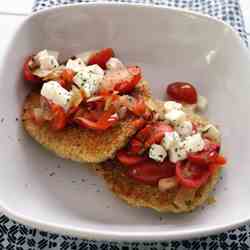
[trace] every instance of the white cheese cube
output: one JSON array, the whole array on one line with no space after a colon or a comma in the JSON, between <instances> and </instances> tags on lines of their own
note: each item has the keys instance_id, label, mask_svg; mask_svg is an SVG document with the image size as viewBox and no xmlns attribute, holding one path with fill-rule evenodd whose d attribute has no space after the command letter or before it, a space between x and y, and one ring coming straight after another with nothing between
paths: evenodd
<instances>
[{"instance_id":1,"label":"white cheese cube","mask_svg":"<svg viewBox=\"0 0 250 250\"><path fill-rule=\"evenodd\" d=\"M183 142L182 142L175 144L175 146L170 148L168 152L169 156L169 158L170 162L175 163L179 161L184 160L186 159L188 155L187 154L187 150L186 152L185 146Z\"/></svg>"},{"instance_id":2,"label":"white cheese cube","mask_svg":"<svg viewBox=\"0 0 250 250\"><path fill-rule=\"evenodd\" d=\"M41 95L43 96L54 103L63 107L65 111L67 111L70 105L70 102L72 94L61 86L58 82L54 81L51 81L44 83L42 88L41 91Z\"/></svg>"},{"instance_id":3,"label":"white cheese cube","mask_svg":"<svg viewBox=\"0 0 250 250\"><path fill-rule=\"evenodd\" d=\"M203 96L199 95L197 101L197 105L196 107L198 111L203 112L206 110L208 103L207 99Z\"/></svg>"},{"instance_id":4,"label":"white cheese cube","mask_svg":"<svg viewBox=\"0 0 250 250\"><path fill-rule=\"evenodd\" d=\"M67 61L66 68L73 70L74 72L78 72L84 69L86 66L83 61L79 58L73 60L71 59L70 59Z\"/></svg>"},{"instance_id":5,"label":"white cheese cube","mask_svg":"<svg viewBox=\"0 0 250 250\"><path fill-rule=\"evenodd\" d=\"M183 122L176 126L176 130L179 134L182 137L186 137L192 135L193 126L191 122L189 121L183 121Z\"/></svg>"},{"instance_id":6,"label":"white cheese cube","mask_svg":"<svg viewBox=\"0 0 250 250\"><path fill-rule=\"evenodd\" d=\"M202 134L206 137L210 139L215 141L215 142L219 143L221 139L221 135L219 130L213 125L211 124L209 124L202 129Z\"/></svg>"},{"instance_id":7,"label":"white cheese cube","mask_svg":"<svg viewBox=\"0 0 250 250\"><path fill-rule=\"evenodd\" d=\"M83 90L87 98L93 95L99 90L101 82L103 79L104 75L104 71L97 65L93 65L86 67L75 75L73 79L74 83Z\"/></svg>"},{"instance_id":8,"label":"white cheese cube","mask_svg":"<svg viewBox=\"0 0 250 250\"><path fill-rule=\"evenodd\" d=\"M193 153L197 152L202 151L205 145L205 143L203 139L202 138L200 133L196 133L198 134L195 134L191 136L186 137L186 138L183 142L184 145L187 152Z\"/></svg>"},{"instance_id":9,"label":"white cheese cube","mask_svg":"<svg viewBox=\"0 0 250 250\"><path fill-rule=\"evenodd\" d=\"M171 124L176 125L177 125L183 122L186 118L186 113L181 110L173 110L165 114L165 119L171 123Z\"/></svg>"},{"instance_id":10,"label":"white cheese cube","mask_svg":"<svg viewBox=\"0 0 250 250\"><path fill-rule=\"evenodd\" d=\"M163 162L167 155L167 153L164 148L160 145L156 144L152 144L149 150L149 157L154 160L159 162Z\"/></svg>"},{"instance_id":11,"label":"white cheese cube","mask_svg":"<svg viewBox=\"0 0 250 250\"><path fill-rule=\"evenodd\" d=\"M168 101L164 103L164 108L166 113L167 113L173 110L182 110L183 107L181 103L179 103L172 101Z\"/></svg>"},{"instance_id":12,"label":"white cheese cube","mask_svg":"<svg viewBox=\"0 0 250 250\"><path fill-rule=\"evenodd\" d=\"M162 140L161 145L165 148L163 149L168 150L172 147L180 142L180 138L178 133L176 132L165 132L164 136Z\"/></svg>"},{"instance_id":13,"label":"white cheese cube","mask_svg":"<svg viewBox=\"0 0 250 250\"><path fill-rule=\"evenodd\" d=\"M40 69L45 70L51 70L59 66L59 64L57 60L58 53L53 51L50 51L44 50L42 51L41 51L34 57L35 61L39 64L40 68Z\"/></svg>"},{"instance_id":14,"label":"white cheese cube","mask_svg":"<svg viewBox=\"0 0 250 250\"><path fill-rule=\"evenodd\" d=\"M109 59L106 64L106 68L109 70L114 70L123 69L125 68L124 64L118 59L113 57Z\"/></svg>"}]
</instances>

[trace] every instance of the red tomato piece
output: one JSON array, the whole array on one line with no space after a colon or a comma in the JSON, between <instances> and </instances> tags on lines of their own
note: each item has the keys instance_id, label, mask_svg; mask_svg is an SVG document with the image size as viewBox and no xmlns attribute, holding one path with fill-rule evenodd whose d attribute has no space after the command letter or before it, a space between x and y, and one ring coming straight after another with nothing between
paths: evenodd
<instances>
[{"instance_id":1,"label":"red tomato piece","mask_svg":"<svg viewBox=\"0 0 250 250\"><path fill-rule=\"evenodd\" d=\"M169 98L179 102L184 102L189 104L193 104L197 103L197 92L193 85L189 83L183 82L175 82L170 84L169 84L167 88L167 94L169 97Z\"/></svg>"},{"instance_id":2,"label":"red tomato piece","mask_svg":"<svg viewBox=\"0 0 250 250\"><path fill-rule=\"evenodd\" d=\"M38 77L34 75L33 74L31 70L29 65L32 61L32 57L29 57L25 62L23 66L23 75L25 80L31 83L36 84L41 84L42 82L41 78Z\"/></svg>"},{"instance_id":3,"label":"red tomato piece","mask_svg":"<svg viewBox=\"0 0 250 250\"><path fill-rule=\"evenodd\" d=\"M138 115L136 116L140 116L144 114L146 110L146 106L143 99L138 99L140 100L137 100L131 110L133 114Z\"/></svg>"},{"instance_id":4,"label":"red tomato piece","mask_svg":"<svg viewBox=\"0 0 250 250\"><path fill-rule=\"evenodd\" d=\"M164 136L164 133L167 132L172 132L173 130L173 128L167 124L162 122L158 122L153 125L153 130L151 130L151 134L149 138L146 140L145 145L146 148L150 147L151 145L156 143L156 144L160 143Z\"/></svg>"},{"instance_id":5,"label":"red tomato piece","mask_svg":"<svg viewBox=\"0 0 250 250\"><path fill-rule=\"evenodd\" d=\"M141 129L146 123L146 122L143 118L140 118L136 119L132 121L131 120L131 125L138 129Z\"/></svg>"},{"instance_id":6,"label":"red tomato piece","mask_svg":"<svg viewBox=\"0 0 250 250\"><path fill-rule=\"evenodd\" d=\"M53 130L57 131L63 129L66 125L67 121L67 117L65 112L61 106L55 104L51 104L51 110L53 114L53 118L51 122L51 126Z\"/></svg>"},{"instance_id":7,"label":"red tomato piece","mask_svg":"<svg viewBox=\"0 0 250 250\"><path fill-rule=\"evenodd\" d=\"M106 64L108 60L112 57L113 57L114 53L112 48L105 48L93 54L90 58L88 62L88 65L98 64L101 68L106 69Z\"/></svg>"},{"instance_id":8,"label":"red tomato piece","mask_svg":"<svg viewBox=\"0 0 250 250\"><path fill-rule=\"evenodd\" d=\"M137 164L142 162L146 160L148 158L145 156L131 155L127 152L124 150L119 150L121 151L117 152L116 156L119 161L123 164L127 166L129 166Z\"/></svg>"},{"instance_id":9,"label":"red tomato piece","mask_svg":"<svg viewBox=\"0 0 250 250\"><path fill-rule=\"evenodd\" d=\"M141 69L137 66L131 66L127 68L131 76L131 78L129 79L122 80L119 82L115 84L114 89L115 90L122 94L130 93L139 82L141 79Z\"/></svg>"},{"instance_id":10,"label":"red tomato piece","mask_svg":"<svg viewBox=\"0 0 250 250\"><path fill-rule=\"evenodd\" d=\"M143 142L148 139L151 134L153 128L152 125L147 124L146 126L137 133L135 137L142 142Z\"/></svg>"},{"instance_id":11,"label":"red tomato piece","mask_svg":"<svg viewBox=\"0 0 250 250\"><path fill-rule=\"evenodd\" d=\"M199 165L206 165L212 163L216 163L216 159L218 158L219 154L220 145L212 142L208 140L205 140L205 146L203 150L203 151L195 153L190 153L188 156L189 161L194 164ZM223 159L219 158L219 160L221 159L223 163L224 162Z\"/></svg>"},{"instance_id":12,"label":"red tomato piece","mask_svg":"<svg viewBox=\"0 0 250 250\"><path fill-rule=\"evenodd\" d=\"M148 160L134 165L129 168L128 172L128 176L139 182L146 184L153 185L157 185L160 179L165 178L171 177L175 175L175 164L169 163L171 162L166 161L160 164L155 162L156 161Z\"/></svg>"},{"instance_id":13,"label":"red tomato piece","mask_svg":"<svg viewBox=\"0 0 250 250\"><path fill-rule=\"evenodd\" d=\"M144 144L139 140L135 138L132 138L129 143L129 152L136 154L138 154L144 150Z\"/></svg>"},{"instance_id":14,"label":"red tomato piece","mask_svg":"<svg viewBox=\"0 0 250 250\"><path fill-rule=\"evenodd\" d=\"M60 82L61 86L67 89L70 89L72 87L72 83L74 76L74 72L70 69L64 69L60 77L59 84Z\"/></svg>"},{"instance_id":15,"label":"red tomato piece","mask_svg":"<svg viewBox=\"0 0 250 250\"><path fill-rule=\"evenodd\" d=\"M198 188L205 184L208 180L210 176L210 172L207 166L201 166L195 165L189 162L184 163L178 162L176 165L176 177L178 182L185 187L190 188Z\"/></svg>"}]
</instances>

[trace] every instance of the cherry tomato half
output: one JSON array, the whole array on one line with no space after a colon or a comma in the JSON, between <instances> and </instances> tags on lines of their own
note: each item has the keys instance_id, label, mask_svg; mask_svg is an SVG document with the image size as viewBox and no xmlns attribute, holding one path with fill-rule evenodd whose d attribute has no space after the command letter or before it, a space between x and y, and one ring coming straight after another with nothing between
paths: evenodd
<instances>
[{"instance_id":1,"label":"cherry tomato half","mask_svg":"<svg viewBox=\"0 0 250 250\"><path fill-rule=\"evenodd\" d=\"M51 104L51 110L53 114L53 118L51 122L51 126L53 130L57 131L63 129L66 125L67 121L67 117L65 112L61 106L55 104Z\"/></svg>"},{"instance_id":2,"label":"cherry tomato half","mask_svg":"<svg viewBox=\"0 0 250 250\"><path fill-rule=\"evenodd\" d=\"M127 166L129 166L137 164L142 162L146 160L148 158L145 156L131 155L127 152L124 150L119 150L121 151L117 152L116 156L119 161L123 164Z\"/></svg>"},{"instance_id":3,"label":"cherry tomato half","mask_svg":"<svg viewBox=\"0 0 250 250\"><path fill-rule=\"evenodd\" d=\"M113 49L111 48L105 48L93 54L90 58L88 62L88 65L98 64L101 68L106 69L106 63L114 54Z\"/></svg>"},{"instance_id":4,"label":"cherry tomato half","mask_svg":"<svg viewBox=\"0 0 250 250\"><path fill-rule=\"evenodd\" d=\"M167 87L167 96L171 99L180 102L184 102L189 104L193 104L197 103L197 94L196 90L192 84L184 82L176 82L169 84Z\"/></svg>"},{"instance_id":5,"label":"cherry tomato half","mask_svg":"<svg viewBox=\"0 0 250 250\"><path fill-rule=\"evenodd\" d=\"M25 80L31 83L36 84L41 84L42 82L42 80L38 77L33 74L31 70L29 65L30 65L31 62L32 64L32 57L28 57L28 58L25 62L23 66L23 76Z\"/></svg>"},{"instance_id":6,"label":"cherry tomato half","mask_svg":"<svg viewBox=\"0 0 250 250\"><path fill-rule=\"evenodd\" d=\"M175 175L175 164L169 163L171 162L166 161L160 164L155 162L156 161L148 160L134 165L129 168L128 172L128 176L139 182L146 184L153 185L157 185L159 180L163 178L166 178L171 177Z\"/></svg>"},{"instance_id":7,"label":"cherry tomato half","mask_svg":"<svg viewBox=\"0 0 250 250\"><path fill-rule=\"evenodd\" d=\"M190 188L198 188L205 184L210 176L211 172L209 171L208 166L201 166L195 165L191 163L189 161L185 163L178 162L176 165L176 177L178 182L185 187Z\"/></svg>"},{"instance_id":8,"label":"cherry tomato half","mask_svg":"<svg viewBox=\"0 0 250 250\"><path fill-rule=\"evenodd\" d=\"M131 66L127 68L131 76L130 79L126 79L122 80L119 82L115 84L114 89L115 90L119 92L121 94L125 94L131 92L134 88L139 82L141 79L141 69L137 66Z\"/></svg>"}]
</instances>

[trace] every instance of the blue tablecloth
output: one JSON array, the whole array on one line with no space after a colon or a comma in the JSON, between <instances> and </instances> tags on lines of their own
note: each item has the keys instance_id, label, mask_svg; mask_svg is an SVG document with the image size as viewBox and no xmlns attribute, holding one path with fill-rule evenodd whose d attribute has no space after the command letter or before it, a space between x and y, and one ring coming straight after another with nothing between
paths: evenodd
<instances>
[{"instance_id":1,"label":"blue tablecloth","mask_svg":"<svg viewBox=\"0 0 250 250\"><path fill-rule=\"evenodd\" d=\"M162 242L139 243L133 242L126 243L122 242L102 242L82 240L77 238L44 232L19 224L9 219L5 215L0 215L0 250L45 250L49 249L58 250L141 250L159 250L168 249L175 250L194 249L192 250L205 249L213 250L222 249L230 249L235 250L240 249L245 250L250 249L250 225L245 225L237 229L216 235L201 238L193 240L174 241ZM151 3L149 4L164 5L185 8L204 13L221 19L228 23L237 30L247 46L247 37L244 25L244 22L238 0L125 0L112 0L108 2ZM36 11L52 6L71 3L88 2L101 2L98 0L37 0L34 5L33 10Z\"/></svg>"}]
</instances>

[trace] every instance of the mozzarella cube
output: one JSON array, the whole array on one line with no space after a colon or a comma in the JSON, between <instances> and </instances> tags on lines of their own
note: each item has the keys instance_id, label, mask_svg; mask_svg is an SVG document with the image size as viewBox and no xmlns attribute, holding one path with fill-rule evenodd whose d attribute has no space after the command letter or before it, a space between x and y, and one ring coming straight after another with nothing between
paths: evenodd
<instances>
[{"instance_id":1,"label":"mozzarella cube","mask_svg":"<svg viewBox=\"0 0 250 250\"><path fill-rule=\"evenodd\" d=\"M119 59L112 57L106 62L106 67L108 70L112 70L123 69L126 67L124 65Z\"/></svg>"},{"instance_id":2,"label":"mozzarella cube","mask_svg":"<svg viewBox=\"0 0 250 250\"><path fill-rule=\"evenodd\" d=\"M183 122L176 126L176 130L179 134L180 136L185 137L192 135L193 130L193 126L191 122L189 121L183 121Z\"/></svg>"},{"instance_id":3,"label":"mozzarella cube","mask_svg":"<svg viewBox=\"0 0 250 250\"><path fill-rule=\"evenodd\" d=\"M168 152L169 156L169 158L170 162L175 163L179 161L184 160L186 159L188 155L183 142L182 142L175 144L175 146L170 148Z\"/></svg>"},{"instance_id":4,"label":"mozzarella cube","mask_svg":"<svg viewBox=\"0 0 250 250\"><path fill-rule=\"evenodd\" d=\"M200 133L196 133L198 134L195 134L191 136L186 137L186 138L183 143L185 148L187 152L193 153L197 152L202 151L205 145L205 143L203 139L202 138Z\"/></svg>"},{"instance_id":5,"label":"mozzarella cube","mask_svg":"<svg viewBox=\"0 0 250 250\"><path fill-rule=\"evenodd\" d=\"M71 59L70 59L67 61L66 68L73 70L74 72L78 72L84 69L86 66L83 61L79 58L73 60Z\"/></svg>"},{"instance_id":6,"label":"mozzarella cube","mask_svg":"<svg viewBox=\"0 0 250 250\"><path fill-rule=\"evenodd\" d=\"M221 139L221 135L219 130L213 125L211 124L209 124L203 128L202 131L203 135L208 138L217 142L218 143L219 143Z\"/></svg>"},{"instance_id":7,"label":"mozzarella cube","mask_svg":"<svg viewBox=\"0 0 250 250\"><path fill-rule=\"evenodd\" d=\"M164 103L164 108L166 113L167 113L173 110L182 110L183 107L182 104L172 101L168 101Z\"/></svg>"},{"instance_id":8,"label":"mozzarella cube","mask_svg":"<svg viewBox=\"0 0 250 250\"><path fill-rule=\"evenodd\" d=\"M39 64L40 68L40 69L45 70L51 70L59 66L59 64L57 60L58 53L53 51L50 51L44 50L42 51L41 51L34 57L35 61Z\"/></svg>"},{"instance_id":9,"label":"mozzarella cube","mask_svg":"<svg viewBox=\"0 0 250 250\"><path fill-rule=\"evenodd\" d=\"M165 148L163 149L168 150L172 147L180 142L180 138L178 133L176 132L165 132L164 136L162 140L161 145Z\"/></svg>"},{"instance_id":10,"label":"mozzarella cube","mask_svg":"<svg viewBox=\"0 0 250 250\"><path fill-rule=\"evenodd\" d=\"M51 81L44 83L42 88L41 91L41 95L43 96L54 103L64 108L65 111L67 111L70 105L70 102L72 94L61 86L58 82L54 81Z\"/></svg>"},{"instance_id":11,"label":"mozzarella cube","mask_svg":"<svg viewBox=\"0 0 250 250\"><path fill-rule=\"evenodd\" d=\"M197 101L197 110L201 112L204 112L206 110L208 103L207 99L203 96L200 96L199 94Z\"/></svg>"},{"instance_id":12,"label":"mozzarella cube","mask_svg":"<svg viewBox=\"0 0 250 250\"><path fill-rule=\"evenodd\" d=\"M181 110L171 110L171 111L165 114L165 119L171 123L173 125L177 125L183 122L186 118L186 113Z\"/></svg>"},{"instance_id":13,"label":"mozzarella cube","mask_svg":"<svg viewBox=\"0 0 250 250\"><path fill-rule=\"evenodd\" d=\"M101 82L103 79L104 75L104 71L97 65L93 65L86 67L75 75L73 79L74 83L83 90L87 98L93 95L99 90Z\"/></svg>"},{"instance_id":14,"label":"mozzarella cube","mask_svg":"<svg viewBox=\"0 0 250 250\"><path fill-rule=\"evenodd\" d=\"M154 160L159 162L163 162L167 155L167 153L164 148L160 145L156 144L152 144L149 150L149 157Z\"/></svg>"}]
</instances>

